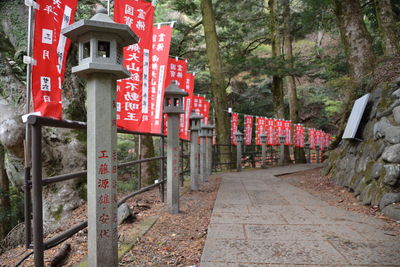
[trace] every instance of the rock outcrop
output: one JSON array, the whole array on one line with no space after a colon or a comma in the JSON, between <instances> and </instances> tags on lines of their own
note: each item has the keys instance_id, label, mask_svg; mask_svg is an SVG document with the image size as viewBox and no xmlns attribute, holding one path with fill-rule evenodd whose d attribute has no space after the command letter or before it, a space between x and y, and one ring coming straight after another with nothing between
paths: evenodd
<instances>
[{"instance_id":1,"label":"rock outcrop","mask_svg":"<svg viewBox=\"0 0 400 267\"><path fill-rule=\"evenodd\" d=\"M360 140L343 140L339 147L330 153L327 167L324 173L330 173L337 184L346 187L356 195L360 202L368 205L379 206L382 212L388 216L396 220L400 220L400 104L400 77L393 82L387 83L381 83L371 92L371 96L358 131L357 136Z\"/></svg>"}]
</instances>

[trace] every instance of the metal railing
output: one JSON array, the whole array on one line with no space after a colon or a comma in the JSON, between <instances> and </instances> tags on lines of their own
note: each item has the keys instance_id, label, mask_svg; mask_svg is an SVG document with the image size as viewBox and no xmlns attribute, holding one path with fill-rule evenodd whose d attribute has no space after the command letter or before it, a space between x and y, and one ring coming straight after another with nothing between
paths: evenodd
<instances>
[{"instance_id":1,"label":"metal railing","mask_svg":"<svg viewBox=\"0 0 400 267\"><path fill-rule=\"evenodd\" d=\"M51 127L86 131L87 125L85 122L62 120L36 116L29 116L27 123L30 127L32 139L32 159L31 180L28 172L25 176L25 203L24 207L25 211L26 242L26 248L33 248L35 262L43 262L44 251L58 245L83 229L87 227L87 221L82 222L63 232L49 239L44 240L43 219L43 187L47 185L61 182L73 179L87 177L87 172L84 171L43 178L42 169L42 127ZM160 137L160 156L156 157L140 159L122 163L118 163L118 168L122 168L153 161L159 161L160 165L159 178L157 182L151 185L141 188L140 183L137 191L128 194L120 199L117 205L119 206L131 198L156 187L159 187L161 201L164 202L165 167L166 157L164 151L165 138L163 134L145 134L118 128L117 133L136 135L147 135ZM190 149L185 155L183 149L186 141L181 139L181 145L182 149L181 156L181 164L182 168L180 173L183 184L184 173L190 172L190 164L184 164L186 159L190 157ZM18 265L29 256L33 253L29 253L16 265ZM142 179L138 176L138 180Z\"/></svg>"}]
</instances>

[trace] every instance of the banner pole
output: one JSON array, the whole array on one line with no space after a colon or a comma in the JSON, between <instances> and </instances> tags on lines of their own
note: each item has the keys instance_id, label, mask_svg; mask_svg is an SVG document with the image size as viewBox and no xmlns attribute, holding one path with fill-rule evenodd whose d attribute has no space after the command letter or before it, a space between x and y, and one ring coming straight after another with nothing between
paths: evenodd
<instances>
[{"instance_id":1,"label":"banner pole","mask_svg":"<svg viewBox=\"0 0 400 267\"><path fill-rule=\"evenodd\" d=\"M29 248L31 243L31 200L30 185L29 185L31 173L31 136L30 127L27 122L25 125L24 160L25 160L24 173L24 206L25 228L25 244L26 248ZM25 113L30 114L31 98L32 76L31 78L33 60L32 59L32 41L33 35L32 31L33 21L33 16L35 3L33 2L31 3L27 2L25 3L28 7L28 26L27 49L27 56L26 87L26 100Z\"/></svg>"}]
</instances>

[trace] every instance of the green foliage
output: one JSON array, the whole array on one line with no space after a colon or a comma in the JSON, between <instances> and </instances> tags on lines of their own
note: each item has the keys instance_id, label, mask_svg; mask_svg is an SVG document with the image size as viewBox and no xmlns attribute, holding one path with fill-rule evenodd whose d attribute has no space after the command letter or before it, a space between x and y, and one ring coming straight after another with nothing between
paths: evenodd
<instances>
[{"instance_id":1,"label":"green foliage","mask_svg":"<svg viewBox=\"0 0 400 267\"><path fill-rule=\"evenodd\" d=\"M4 210L5 209L0 210L0 221L2 221L5 217L9 219L12 227L16 225L24 220L24 197L23 193L13 186L9 186L9 193L11 208L11 212ZM0 195L4 195L6 193L0 189Z\"/></svg>"}]
</instances>

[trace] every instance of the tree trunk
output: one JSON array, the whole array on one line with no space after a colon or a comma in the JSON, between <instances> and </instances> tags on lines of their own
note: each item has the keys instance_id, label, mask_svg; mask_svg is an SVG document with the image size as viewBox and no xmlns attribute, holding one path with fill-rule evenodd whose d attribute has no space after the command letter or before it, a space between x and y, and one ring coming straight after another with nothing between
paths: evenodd
<instances>
[{"instance_id":1,"label":"tree trunk","mask_svg":"<svg viewBox=\"0 0 400 267\"><path fill-rule=\"evenodd\" d=\"M144 185L148 185L153 184L156 179L158 178L158 174L159 172L157 166L157 162L155 161L149 161L151 162L146 162L141 164L141 173L142 177L141 178ZM141 154L142 158L150 158L155 157L153 138L152 136L141 136Z\"/></svg>"},{"instance_id":2,"label":"tree trunk","mask_svg":"<svg viewBox=\"0 0 400 267\"><path fill-rule=\"evenodd\" d=\"M398 32L396 28L396 23L394 19L394 15L391 4L391 0L375 0L376 15L379 27L379 32L382 40L382 44L385 56L399 55L400 47L398 37Z\"/></svg>"},{"instance_id":3,"label":"tree trunk","mask_svg":"<svg viewBox=\"0 0 400 267\"><path fill-rule=\"evenodd\" d=\"M227 103L227 96L226 89L227 85L222 67L219 44L215 23L215 16L211 0L201 0L202 24L203 24L206 43L206 49L210 72L211 80L211 91L213 98L213 107L215 111L215 119L217 135L217 144L230 144L230 135L229 118L226 112L228 108ZM229 147L221 147L221 163L227 163L231 161L229 154ZM222 166L228 166L227 164Z\"/></svg>"},{"instance_id":4,"label":"tree trunk","mask_svg":"<svg viewBox=\"0 0 400 267\"><path fill-rule=\"evenodd\" d=\"M272 58L278 58L282 56L281 48L282 42L282 37L280 33L279 26L279 21L278 17L279 13L278 4L276 0L269 0L268 5L269 3L270 17L270 28L272 52ZM271 90L273 95L274 105L275 111L278 118L285 118L284 102L283 81L283 76L273 75L272 87Z\"/></svg>"},{"instance_id":5,"label":"tree trunk","mask_svg":"<svg viewBox=\"0 0 400 267\"><path fill-rule=\"evenodd\" d=\"M11 206L10 199L9 182L5 167L5 151L4 147L0 144L0 240L4 238L7 234L10 229L11 225Z\"/></svg>"},{"instance_id":6,"label":"tree trunk","mask_svg":"<svg viewBox=\"0 0 400 267\"><path fill-rule=\"evenodd\" d=\"M287 62L287 68L292 69L294 68L293 59L293 52L292 47L293 37L291 33L292 28L290 23L291 19L290 2L289 0L283 0L283 8L284 30L284 55ZM286 81L289 103L289 109L290 119L293 124L299 123L299 112L298 105L297 90L294 76L286 76ZM298 147L294 147L294 158L296 163L306 163L305 153L303 149Z\"/></svg>"},{"instance_id":7,"label":"tree trunk","mask_svg":"<svg viewBox=\"0 0 400 267\"><path fill-rule=\"evenodd\" d=\"M344 45L348 64L349 64L350 74L354 81L356 86L360 85L363 78L367 76L373 69L374 61L375 59L372 47L372 38L370 34L367 30L366 26L363 20L363 16L359 0L334 0L335 12L341 36L342 41Z\"/></svg>"}]
</instances>

